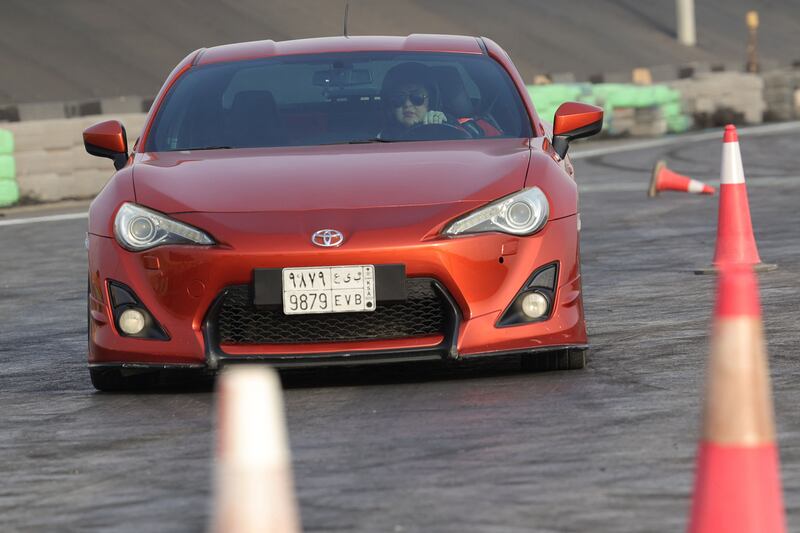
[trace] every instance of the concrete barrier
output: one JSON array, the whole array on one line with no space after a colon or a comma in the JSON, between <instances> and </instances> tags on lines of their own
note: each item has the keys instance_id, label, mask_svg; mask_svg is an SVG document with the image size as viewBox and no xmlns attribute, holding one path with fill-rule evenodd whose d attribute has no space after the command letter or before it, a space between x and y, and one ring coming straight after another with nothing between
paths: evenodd
<instances>
[{"instance_id":1,"label":"concrete barrier","mask_svg":"<svg viewBox=\"0 0 800 533\"><path fill-rule=\"evenodd\" d=\"M758 124L765 120L791 120L800 118L800 68L788 68L757 75L731 70L729 65L711 65L696 63L677 67L656 67L627 73L628 82L635 78L638 83L575 83L576 77L569 73L547 74L547 84L529 86L528 90L542 119L551 120L558 106L565 101L578 100L603 106L606 111L605 135L617 136L650 137L731 123ZM14 180L0 181L0 207L18 201L54 201L64 199L94 197L114 171L110 160L89 156L83 149L81 132L87 127L103 120L118 119L126 126L130 147L142 129L151 100L138 97L123 97L101 100L0 108L0 120L23 120L18 122L0 122L0 157L13 154L13 163L5 163L5 169L14 164ZM42 120L24 120L34 116L45 116L49 114L74 117ZM624 80L625 76L600 75L596 81L617 79ZM105 111L104 115L74 116L99 111ZM673 78L668 83L659 83L666 78ZM0 176L4 164L0 161Z\"/></svg>"},{"instance_id":2,"label":"concrete barrier","mask_svg":"<svg viewBox=\"0 0 800 533\"><path fill-rule=\"evenodd\" d=\"M706 72L694 75L690 78L668 82L669 86L679 91L682 97L685 112L692 116L697 126L702 128L722 126L729 123L746 124L753 125L762 123L766 109L763 93L764 89L764 81L760 75L737 72Z\"/></svg>"},{"instance_id":3,"label":"concrete barrier","mask_svg":"<svg viewBox=\"0 0 800 533\"><path fill-rule=\"evenodd\" d=\"M67 199L90 198L96 195L114 172L113 164L108 159L91 156L85 152L82 137L83 130L95 123L113 119L119 120L126 127L130 149L144 126L146 115L142 113L106 115L9 123L4 127L13 135L15 148L16 182L18 186L18 195L22 200L47 202Z\"/></svg>"},{"instance_id":4,"label":"concrete barrier","mask_svg":"<svg viewBox=\"0 0 800 533\"><path fill-rule=\"evenodd\" d=\"M115 114L123 114L146 113L152 103L152 98L137 96L122 96L110 98L83 100L73 100L62 102L39 102L0 106L0 121L16 122L21 121L35 121Z\"/></svg>"},{"instance_id":5,"label":"concrete barrier","mask_svg":"<svg viewBox=\"0 0 800 533\"><path fill-rule=\"evenodd\" d=\"M766 119L773 121L786 121L800 118L800 106L796 96L800 90L800 69L782 69L765 73L763 77L764 81L764 97L766 108Z\"/></svg>"}]
</instances>

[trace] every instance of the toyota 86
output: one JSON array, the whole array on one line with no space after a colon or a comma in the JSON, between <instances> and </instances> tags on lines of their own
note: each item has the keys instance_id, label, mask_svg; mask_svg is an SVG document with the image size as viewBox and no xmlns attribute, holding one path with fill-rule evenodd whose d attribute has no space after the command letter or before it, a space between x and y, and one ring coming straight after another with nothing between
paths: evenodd
<instances>
[{"instance_id":1,"label":"toyota 86","mask_svg":"<svg viewBox=\"0 0 800 533\"><path fill-rule=\"evenodd\" d=\"M117 121L100 122L83 132L88 153L112 159L116 172L90 206L87 240L88 256L89 371L94 386L101 390L133 389L153 382L162 370L196 370L212 374L230 363L257 362L284 367L469 359L517 353L524 367L543 369L583 368L588 345L583 310L579 250L580 225L577 188L567 151L571 141L600 131L602 109L573 101L561 105L551 123L539 119L523 81L506 52L489 38L414 34L407 37L344 37L241 43L196 50L179 63L165 81L129 154L125 128Z\"/></svg>"}]
</instances>

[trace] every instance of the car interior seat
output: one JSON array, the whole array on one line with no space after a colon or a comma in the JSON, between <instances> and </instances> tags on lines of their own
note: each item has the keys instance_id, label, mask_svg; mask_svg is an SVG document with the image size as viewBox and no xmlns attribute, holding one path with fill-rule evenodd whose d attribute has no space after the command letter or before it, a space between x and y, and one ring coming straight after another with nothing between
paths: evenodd
<instances>
[{"instance_id":1,"label":"car interior seat","mask_svg":"<svg viewBox=\"0 0 800 533\"><path fill-rule=\"evenodd\" d=\"M233 147L281 146L286 144L286 132L279 114L276 102L271 92L265 91L243 91L236 94L230 109L226 126L227 138Z\"/></svg>"},{"instance_id":2,"label":"car interior seat","mask_svg":"<svg viewBox=\"0 0 800 533\"><path fill-rule=\"evenodd\" d=\"M473 103L469 96L465 85L460 73L456 67L448 66L431 67L439 87L440 95L444 112L457 118L472 117L474 113L474 108Z\"/></svg>"},{"instance_id":3,"label":"car interior seat","mask_svg":"<svg viewBox=\"0 0 800 533\"><path fill-rule=\"evenodd\" d=\"M432 67L439 89L443 110L450 120L454 120L473 137L483 137L485 132L473 119L476 113L475 106L467 91L466 86L460 73L456 67L449 66Z\"/></svg>"}]
</instances>

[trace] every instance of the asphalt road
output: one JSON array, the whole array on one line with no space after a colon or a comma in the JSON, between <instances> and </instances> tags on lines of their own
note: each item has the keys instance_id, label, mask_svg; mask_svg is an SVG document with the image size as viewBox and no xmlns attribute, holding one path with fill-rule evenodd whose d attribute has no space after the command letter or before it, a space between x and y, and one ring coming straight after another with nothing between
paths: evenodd
<instances>
[{"instance_id":1,"label":"asphalt road","mask_svg":"<svg viewBox=\"0 0 800 533\"><path fill-rule=\"evenodd\" d=\"M652 201L644 196L654 160L665 156L676 170L716 182L720 155L720 140L709 140L576 160L582 190L583 264L586 311L593 350L587 370L541 374L520 373L513 358L453 370L423 365L285 375L285 393L297 489L305 531L584 532L680 531L685 527L699 424L700 401L713 292L713 278L691 275L690 268L710 262L714 249L716 202L714 198L669 194ZM132 395L94 393L86 371L84 220L0 227L0 428L0 531L201 531L207 522L210 501L214 393L208 388ZM800 527L800 440L797 281L800 277L798 136L795 132L741 138L753 219L762 259L779 264L779 270L760 277L778 424L784 491L791 526Z\"/></svg>"}]
</instances>

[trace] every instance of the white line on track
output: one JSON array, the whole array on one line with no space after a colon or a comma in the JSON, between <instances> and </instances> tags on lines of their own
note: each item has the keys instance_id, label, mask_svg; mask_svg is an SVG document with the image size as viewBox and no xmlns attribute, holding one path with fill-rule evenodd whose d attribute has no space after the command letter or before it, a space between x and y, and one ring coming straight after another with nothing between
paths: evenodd
<instances>
[{"instance_id":1,"label":"white line on track","mask_svg":"<svg viewBox=\"0 0 800 533\"><path fill-rule=\"evenodd\" d=\"M579 184L579 191L581 194L585 193L602 192L646 192L646 186L642 186L642 182L633 183L629 182L610 182L612 183L592 184ZM784 185L789 185L796 186L800 180L800 176L770 176L768 177L759 177L748 179L746 183L748 189L763 187L767 186L772 187ZM708 184L717 186L718 182L709 181Z\"/></svg>"},{"instance_id":2,"label":"white line on track","mask_svg":"<svg viewBox=\"0 0 800 533\"><path fill-rule=\"evenodd\" d=\"M589 149L571 154L571 158L575 160L626 152L674 145L679 144L710 140L722 140L722 129L694 134L670 136L664 138L594 149ZM737 131L740 136L755 136L775 134L787 131L794 131L800 129L800 121L739 128Z\"/></svg>"},{"instance_id":3,"label":"white line on track","mask_svg":"<svg viewBox=\"0 0 800 533\"><path fill-rule=\"evenodd\" d=\"M626 152L708 140L721 139L721 130L716 130L695 134L671 136L665 138L586 150L572 154L571 158L575 160ZM789 122L741 128L737 130L740 136L752 136L767 135L789 131L800 130L800 121ZM0 227L45 222L53 222L88 218L88 212L68 214L0 220ZM589 190L612 190L617 187L621 190L633 190L632 187L640 188L640 185L626 184L608 184L597 186L584 186Z\"/></svg>"},{"instance_id":4,"label":"white line on track","mask_svg":"<svg viewBox=\"0 0 800 533\"><path fill-rule=\"evenodd\" d=\"M20 218L4 220L0 219L0 226L10 226L43 222L53 222L80 219L84 219L88 217L88 212L84 212L82 213L76 213L55 215L34 217Z\"/></svg>"}]
</instances>

